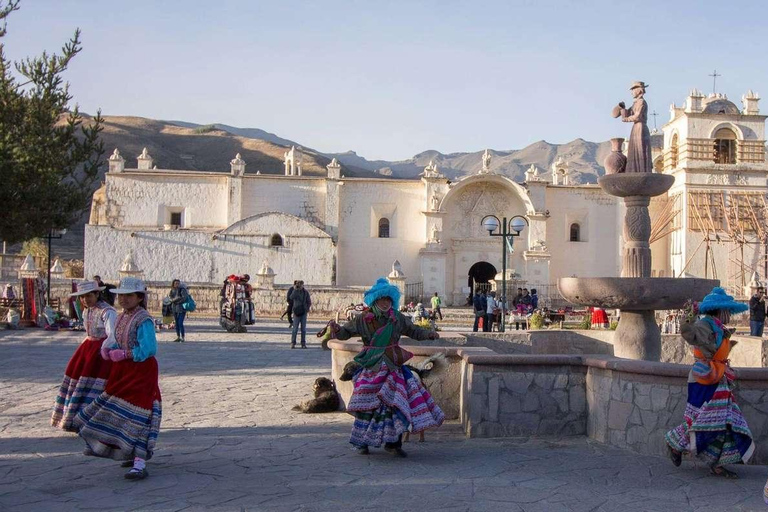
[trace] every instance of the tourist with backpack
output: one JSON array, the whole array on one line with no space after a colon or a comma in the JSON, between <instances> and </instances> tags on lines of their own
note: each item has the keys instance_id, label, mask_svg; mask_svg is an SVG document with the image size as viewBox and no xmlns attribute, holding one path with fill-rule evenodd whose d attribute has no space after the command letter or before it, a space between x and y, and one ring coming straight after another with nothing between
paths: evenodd
<instances>
[{"instance_id":1,"label":"tourist with backpack","mask_svg":"<svg viewBox=\"0 0 768 512\"><path fill-rule=\"evenodd\" d=\"M289 300L292 300L292 310L293 322L291 342L291 349L295 348L298 330L301 329L301 348L306 350L306 332L307 316L311 306L311 300L310 293L304 287L304 281L298 280L293 288Z\"/></svg>"},{"instance_id":2,"label":"tourist with backpack","mask_svg":"<svg viewBox=\"0 0 768 512\"><path fill-rule=\"evenodd\" d=\"M177 337L173 342L185 342L185 331L184 320L187 313L190 309L191 304L194 304L188 291L186 285L179 280L173 280L171 289L168 296L170 298L174 319Z\"/></svg>"}]
</instances>

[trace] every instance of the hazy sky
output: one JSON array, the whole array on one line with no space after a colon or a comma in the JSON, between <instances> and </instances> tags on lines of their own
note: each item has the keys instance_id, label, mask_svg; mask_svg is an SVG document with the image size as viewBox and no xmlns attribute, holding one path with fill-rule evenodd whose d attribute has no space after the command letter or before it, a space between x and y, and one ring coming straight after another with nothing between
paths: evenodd
<instances>
[{"instance_id":1,"label":"hazy sky","mask_svg":"<svg viewBox=\"0 0 768 512\"><path fill-rule=\"evenodd\" d=\"M22 0L22 9L9 18L4 50L12 60L58 48L80 26L84 47L67 74L76 102L89 114L100 108L105 115L129 115L260 128L328 153L354 150L366 158L405 159L427 149L449 152L520 148L541 139L560 144L580 137L594 142L628 134L628 127L608 115L618 100L630 101L629 84L638 79L651 84L646 97L661 126L667 120L670 102L682 103L692 86L711 93L713 68L722 74L716 86L740 107L740 96L749 88L768 94L765 27L768 4L713 1L545 1L472 2L434 1L375 2L205 1L100 1Z\"/></svg>"}]
</instances>

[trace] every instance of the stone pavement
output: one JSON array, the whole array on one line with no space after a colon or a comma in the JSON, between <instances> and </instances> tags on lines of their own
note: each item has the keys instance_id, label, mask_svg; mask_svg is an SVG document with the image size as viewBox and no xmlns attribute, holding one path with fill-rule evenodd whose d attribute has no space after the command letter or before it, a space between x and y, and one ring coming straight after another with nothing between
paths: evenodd
<instances>
[{"instance_id":1,"label":"stone pavement","mask_svg":"<svg viewBox=\"0 0 768 512\"><path fill-rule=\"evenodd\" d=\"M368 457L355 454L346 443L352 420L347 414L304 415L290 411L291 406L310 395L314 378L329 374L330 353L320 350L313 338L309 350L288 349L289 334L283 323L261 322L247 334L227 334L212 321L190 321L187 344L169 343L176 336L163 330L159 347L164 416L156 454L148 464L150 478L140 482L125 481L118 462L82 456L83 443L75 435L55 431L48 425L51 405L67 361L81 339L81 333L51 333L38 330L0 332L0 511L93 510L233 510L338 511L367 510L640 511L766 510L761 495L768 468L760 466L737 467L741 480L711 478L703 465L686 462L678 469L664 458L641 456L604 446L581 437L561 439L465 439L455 424L427 434L427 443L407 443L408 459L397 459L377 449Z\"/></svg>"}]
</instances>

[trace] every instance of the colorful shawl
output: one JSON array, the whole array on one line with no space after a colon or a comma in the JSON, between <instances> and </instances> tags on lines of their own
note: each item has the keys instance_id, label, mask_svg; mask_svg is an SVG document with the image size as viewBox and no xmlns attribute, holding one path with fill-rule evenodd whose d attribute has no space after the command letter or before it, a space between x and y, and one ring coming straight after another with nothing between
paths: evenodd
<instances>
[{"instance_id":1,"label":"colorful shawl","mask_svg":"<svg viewBox=\"0 0 768 512\"><path fill-rule=\"evenodd\" d=\"M383 360L392 368L399 367L414 355L401 348L393 338L394 331L397 320L394 308L390 308L387 312L383 312L374 305L369 312L364 313L363 320L367 323L381 323L369 340L363 339L364 345L363 350L353 359L365 368L374 367Z\"/></svg>"}]
</instances>

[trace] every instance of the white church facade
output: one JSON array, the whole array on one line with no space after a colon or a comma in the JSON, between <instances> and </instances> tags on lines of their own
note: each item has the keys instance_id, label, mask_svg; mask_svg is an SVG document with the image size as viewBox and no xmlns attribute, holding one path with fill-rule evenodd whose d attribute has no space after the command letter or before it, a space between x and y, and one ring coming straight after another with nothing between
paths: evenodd
<instances>
[{"instance_id":1,"label":"white church facade","mask_svg":"<svg viewBox=\"0 0 768 512\"><path fill-rule=\"evenodd\" d=\"M508 276L514 275L529 288L549 289L561 277L619 276L623 205L596 186L569 184L568 163L559 159L545 174L532 166L521 183L495 172L487 151L480 172L451 183L430 163L419 179L346 178L335 159L323 177L305 176L301 170L301 152L293 147L285 156L285 175L245 174L245 162L238 156L231 161L231 173L153 169L151 156L143 152L135 169L129 169L117 150L110 158L104 186L95 193L85 241L85 272L114 280L124 258L129 253L149 281L169 281L176 278L195 283L218 283L232 273L256 275L265 262L275 272L275 284L288 284L301 278L310 286L364 286L389 273L397 260L408 282L421 283L425 297L439 292L447 304L464 304L473 284L494 279L502 270L502 238L489 236L480 223L485 216L524 216L530 224L514 242L514 250L507 258ZM691 223L691 193L711 190L748 192L753 202L763 204L767 193L764 130L765 116L759 116L755 94L741 111L723 97L690 97L684 108L675 108L654 153L657 171L675 174L677 179L667 202L654 206L657 218L670 220L653 246L655 275L705 275L704 261L695 249L701 235ZM713 241L706 259L727 258L729 249L718 249ZM757 252L747 258L752 269L759 261ZM750 250L764 251L764 247L753 243ZM724 227L728 216L720 216Z\"/></svg>"}]
</instances>

